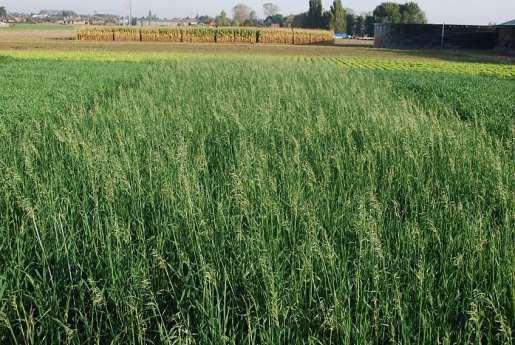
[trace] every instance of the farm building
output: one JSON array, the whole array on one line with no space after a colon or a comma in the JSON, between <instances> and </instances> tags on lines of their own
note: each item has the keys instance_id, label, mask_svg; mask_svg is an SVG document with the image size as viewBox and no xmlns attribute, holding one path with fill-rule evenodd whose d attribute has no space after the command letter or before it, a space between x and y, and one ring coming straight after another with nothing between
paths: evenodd
<instances>
[{"instance_id":1,"label":"farm building","mask_svg":"<svg viewBox=\"0 0 515 345\"><path fill-rule=\"evenodd\" d=\"M463 49L494 49L498 38L498 31L496 27L489 26L449 25L435 24L376 24L375 31L375 46L381 48L414 48L429 49L440 48Z\"/></svg>"},{"instance_id":2,"label":"farm building","mask_svg":"<svg viewBox=\"0 0 515 345\"><path fill-rule=\"evenodd\" d=\"M458 49L491 50L496 49L510 52L514 46L515 26L510 25L488 26L456 25L434 24L376 24L375 29L375 37L374 46L378 48L423 49Z\"/></svg>"},{"instance_id":3,"label":"farm building","mask_svg":"<svg viewBox=\"0 0 515 345\"><path fill-rule=\"evenodd\" d=\"M503 26L515 26L515 19L512 20L501 24L499 25Z\"/></svg>"},{"instance_id":4,"label":"farm building","mask_svg":"<svg viewBox=\"0 0 515 345\"><path fill-rule=\"evenodd\" d=\"M142 23L143 26L160 27L169 27L190 26L195 26L199 24L195 18L173 18L175 19L167 20L150 20L152 21L143 20Z\"/></svg>"},{"instance_id":5,"label":"farm building","mask_svg":"<svg viewBox=\"0 0 515 345\"><path fill-rule=\"evenodd\" d=\"M515 54L515 20L511 21L498 26L499 30L499 36L497 45L496 50L501 52Z\"/></svg>"}]
</instances>

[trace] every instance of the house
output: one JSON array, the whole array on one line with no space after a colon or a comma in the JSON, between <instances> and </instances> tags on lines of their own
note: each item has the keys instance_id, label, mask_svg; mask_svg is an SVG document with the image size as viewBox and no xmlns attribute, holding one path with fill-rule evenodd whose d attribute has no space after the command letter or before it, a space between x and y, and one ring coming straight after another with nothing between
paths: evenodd
<instances>
[{"instance_id":1,"label":"house","mask_svg":"<svg viewBox=\"0 0 515 345\"><path fill-rule=\"evenodd\" d=\"M143 25L147 26L156 27L177 27L178 25L178 23L174 21L162 20L154 20L150 21L143 21Z\"/></svg>"},{"instance_id":2,"label":"house","mask_svg":"<svg viewBox=\"0 0 515 345\"><path fill-rule=\"evenodd\" d=\"M198 24L197 20L195 18L191 18L187 17L188 18L176 18L169 20L165 19L159 20L151 20L150 22L146 20L143 20L142 23L144 26L159 27L167 27L190 26L197 26Z\"/></svg>"}]
</instances>

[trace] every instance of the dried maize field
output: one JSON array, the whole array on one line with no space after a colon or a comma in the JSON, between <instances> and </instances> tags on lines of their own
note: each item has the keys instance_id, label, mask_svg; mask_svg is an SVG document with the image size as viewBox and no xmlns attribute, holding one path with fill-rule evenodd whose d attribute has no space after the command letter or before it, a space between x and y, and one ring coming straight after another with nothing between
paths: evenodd
<instances>
[{"instance_id":1,"label":"dried maize field","mask_svg":"<svg viewBox=\"0 0 515 345\"><path fill-rule=\"evenodd\" d=\"M81 41L115 41L119 42L128 41L153 42L186 43L244 43L291 44L297 45L314 44L330 44L334 43L334 37L332 32L323 30L291 29L278 29L234 27L206 28L189 27L167 28L138 28L116 27L95 27L82 29L77 32L77 39Z\"/></svg>"},{"instance_id":2,"label":"dried maize field","mask_svg":"<svg viewBox=\"0 0 515 345\"><path fill-rule=\"evenodd\" d=\"M360 57L178 54L167 52L56 52L0 51L0 344L500 344L512 344L514 335L515 83L514 65L505 64ZM137 35L157 41L164 38L161 33L142 31ZM228 28L217 38L230 41L235 37ZM118 33L120 39L132 40L133 33ZM166 39L177 39L170 30Z\"/></svg>"}]
</instances>

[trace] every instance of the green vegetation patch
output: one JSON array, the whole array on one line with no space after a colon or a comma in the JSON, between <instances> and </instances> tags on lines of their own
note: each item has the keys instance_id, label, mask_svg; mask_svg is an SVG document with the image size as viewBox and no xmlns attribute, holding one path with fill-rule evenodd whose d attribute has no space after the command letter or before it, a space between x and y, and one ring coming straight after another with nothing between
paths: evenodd
<instances>
[{"instance_id":1,"label":"green vegetation patch","mask_svg":"<svg viewBox=\"0 0 515 345\"><path fill-rule=\"evenodd\" d=\"M496 76L500 77L515 78L515 66L511 64L479 63L477 62L454 62L433 60L399 59L386 60L388 59L348 58L332 58L330 61L349 68L356 69L381 70L388 71L420 72L454 74L469 75Z\"/></svg>"},{"instance_id":2,"label":"green vegetation patch","mask_svg":"<svg viewBox=\"0 0 515 345\"><path fill-rule=\"evenodd\" d=\"M495 90L512 90L514 79L440 73L437 78L425 73L342 68L338 64L276 58L196 57L142 64L84 61L14 60L0 66L0 71L9 81L0 84L0 142L0 175L0 343L141 344L145 343L258 344L402 343L407 344L464 343L511 344L513 317L514 203L513 108L515 93Z\"/></svg>"},{"instance_id":3,"label":"green vegetation patch","mask_svg":"<svg viewBox=\"0 0 515 345\"><path fill-rule=\"evenodd\" d=\"M36 24L22 23L20 24L16 24L9 28L4 29L0 29L0 33L2 31L70 31L74 30L78 27L71 25L49 24Z\"/></svg>"},{"instance_id":4,"label":"green vegetation patch","mask_svg":"<svg viewBox=\"0 0 515 345\"><path fill-rule=\"evenodd\" d=\"M428 58L413 56L403 56L389 55L375 57L367 49L355 51L350 55L345 55L345 50L341 56L329 57L323 53L309 57L305 55L305 51L297 55L294 51L277 52L277 56L263 55L258 55L251 49L242 49L238 51L226 52L214 50L210 53L210 45L204 45L207 47L198 54L174 48L170 51L116 51L102 50L106 46L98 47L99 50L91 51L20 50L0 51L0 59L7 57L14 57L18 59L59 60L77 60L111 62L151 62L160 63L181 58L192 60L219 59L233 59L244 58L272 63L284 61L292 61L308 63L335 65L352 70L362 70L416 73L455 75L486 76L501 77L515 79L515 65L507 63L467 62L444 61L436 58ZM316 50L310 52L316 53Z\"/></svg>"}]
</instances>

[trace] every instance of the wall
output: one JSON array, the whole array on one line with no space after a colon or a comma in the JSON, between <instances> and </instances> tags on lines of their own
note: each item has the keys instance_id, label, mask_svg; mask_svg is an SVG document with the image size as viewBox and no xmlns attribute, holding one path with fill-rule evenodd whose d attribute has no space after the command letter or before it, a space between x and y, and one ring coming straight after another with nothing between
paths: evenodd
<instances>
[{"instance_id":1,"label":"wall","mask_svg":"<svg viewBox=\"0 0 515 345\"><path fill-rule=\"evenodd\" d=\"M492 26L447 25L431 24L376 24L375 31L375 47L382 48L407 48L430 49L441 48L443 43L443 48L456 49L467 49L490 50L495 48L499 39L499 28Z\"/></svg>"},{"instance_id":2,"label":"wall","mask_svg":"<svg viewBox=\"0 0 515 345\"><path fill-rule=\"evenodd\" d=\"M499 37L498 44L496 48L497 51L505 53L515 54L515 26L499 26Z\"/></svg>"}]
</instances>

